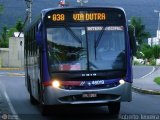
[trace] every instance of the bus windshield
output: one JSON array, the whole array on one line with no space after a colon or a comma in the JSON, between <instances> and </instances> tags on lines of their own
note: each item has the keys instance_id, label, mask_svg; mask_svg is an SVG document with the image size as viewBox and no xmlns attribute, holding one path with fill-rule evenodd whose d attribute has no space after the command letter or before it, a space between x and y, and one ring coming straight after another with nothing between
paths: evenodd
<instances>
[{"instance_id":1,"label":"bus windshield","mask_svg":"<svg viewBox=\"0 0 160 120\"><path fill-rule=\"evenodd\" d=\"M52 72L69 71L85 71L90 70L88 71L103 70L118 70L125 69L125 57L125 38L124 27L122 26L88 26L84 27L63 27L47 28L47 43L48 51L49 67Z\"/></svg>"}]
</instances>

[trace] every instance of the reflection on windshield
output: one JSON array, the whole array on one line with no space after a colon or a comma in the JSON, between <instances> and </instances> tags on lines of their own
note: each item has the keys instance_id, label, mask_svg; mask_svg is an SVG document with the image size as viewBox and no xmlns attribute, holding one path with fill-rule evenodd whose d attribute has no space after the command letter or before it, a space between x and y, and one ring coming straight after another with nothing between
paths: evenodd
<instances>
[{"instance_id":1,"label":"reflection on windshield","mask_svg":"<svg viewBox=\"0 0 160 120\"><path fill-rule=\"evenodd\" d=\"M48 51L49 61L50 67L52 71L64 71L95 70L106 70L123 69L125 64L125 42L123 26L117 26L115 27L111 26L105 27L98 26L94 27L77 27L63 28L48 28L47 31Z\"/></svg>"},{"instance_id":2,"label":"reflection on windshield","mask_svg":"<svg viewBox=\"0 0 160 120\"><path fill-rule=\"evenodd\" d=\"M74 28L76 29L68 28L51 28L47 29L48 50L49 56L49 60L51 67L52 70L55 71L81 70L86 70L87 59L86 46L86 39L85 32L84 28Z\"/></svg>"},{"instance_id":3,"label":"reflection on windshield","mask_svg":"<svg viewBox=\"0 0 160 120\"><path fill-rule=\"evenodd\" d=\"M87 34L90 40L88 41L89 43L89 54L90 62L96 66L100 69L102 70L111 69L122 69L126 66L124 66L125 58L125 43L123 27L105 27L105 29L103 30L103 28L102 27L98 27L94 28L95 27L90 27L88 30ZM104 31L103 33L101 37L99 38L100 31ZM98 69L93 66L91 66L92 71L93 70L95 70ZM91 40L97 40L96 42L92 42Z\"/></svg>"}]
</instances>

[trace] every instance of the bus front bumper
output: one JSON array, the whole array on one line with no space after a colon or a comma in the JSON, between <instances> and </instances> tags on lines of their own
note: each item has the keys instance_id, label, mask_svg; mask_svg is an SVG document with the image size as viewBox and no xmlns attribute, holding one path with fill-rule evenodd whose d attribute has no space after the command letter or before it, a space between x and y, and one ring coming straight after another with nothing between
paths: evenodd
<instances>
[{"instance_id":1,"label":"bus front bumper","mask_svg":"<svg viewBox=\"0 0 160 120\"><path fill-rule=\"evenodd\" d=\"M99 89L81 90L69 90L57 88L53 88L52 86L45 87L44 89L43 98L43 104L46 105L52 105L69 104L102 104L112 102L121 102L126 101L130 102L132 99L132 94L131 90L132 84L130 83L125 82L125 83L121 85L121 84L116 87L104 89ZM85 94L92 95L88 97L85 97Z\"/></svg>"}]
</instances>

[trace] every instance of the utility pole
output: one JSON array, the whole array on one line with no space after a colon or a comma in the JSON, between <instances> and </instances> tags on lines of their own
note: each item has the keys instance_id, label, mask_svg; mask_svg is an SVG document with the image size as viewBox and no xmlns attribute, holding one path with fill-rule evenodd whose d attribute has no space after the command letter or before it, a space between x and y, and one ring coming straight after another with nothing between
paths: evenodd
<instances>
[{"instance_id":1,"label":"utility pole","mask_svg":"<svg viewBox=\"0 0 160 120\"><path fill-rule=\"evenodd\" d=\"M32 18L32 0L29 0L29 21L31 24Z\"/></svg>"},{"instance_id":2,"label":"utility pole","mask_svg":"<svg viewBox=\"0 0 160 120\"><path fill-rule=\"evenodd\" d=\"M77 0L77 3L80 3L81 7L82 6L86 3L88 3L88 0Z\"/></svg>"},{"instance_id":3,"label":"utility pole","mask_svg":"<svg viewBox=\"0 0 160 120\"><path fill-rule=\"evenodd\" d=\"M157 37L160 41L160 11L158 10L154 10L155 13L158 13L159 17L158 18L158 24L157 33Z\"/></svg>"},{"instance_id":4,"label":"utility pole","mask_svg":"<svg viewBox=\"0 0 160 120\"><path fill-rule=\"evenodd\" d=\"M31 23L32 21L32 0L24 0L26 1L27 9L26 8L28 18L28 22Z\"/></svg>"}]
</instances>

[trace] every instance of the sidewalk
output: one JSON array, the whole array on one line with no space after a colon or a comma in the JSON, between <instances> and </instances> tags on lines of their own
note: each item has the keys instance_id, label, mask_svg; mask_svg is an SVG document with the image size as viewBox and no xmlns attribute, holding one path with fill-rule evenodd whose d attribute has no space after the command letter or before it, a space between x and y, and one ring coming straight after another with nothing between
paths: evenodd
<instances>
[{"instance_id":1,"label":"sidewalk","mask_svg":"<svg viewBox=\"0 0 160 120\"><path fill-rule=\"evenodd\" d=\"M134 79L133 82L133 89L136 91L143 93L149 94L153 94L160 95L160 85L159 85L154 82L154 78L156 77L160 77L160 67L158 68L152 73L147 76L137 79Z\"/></svg>"}]
</instances>

